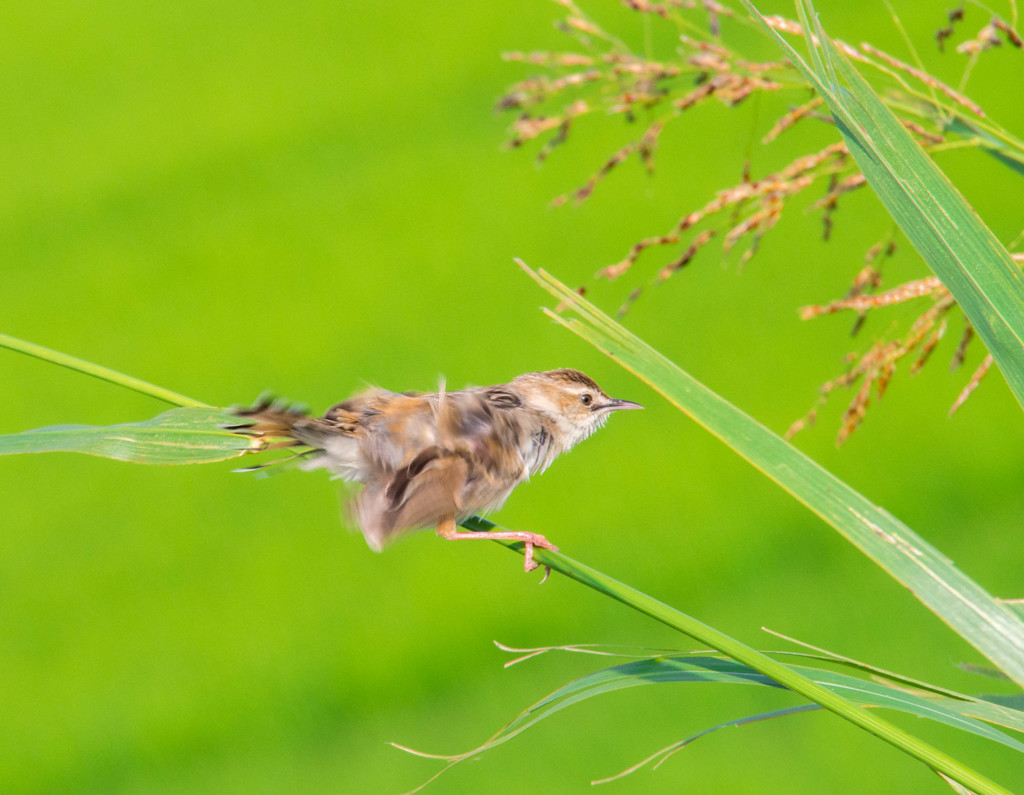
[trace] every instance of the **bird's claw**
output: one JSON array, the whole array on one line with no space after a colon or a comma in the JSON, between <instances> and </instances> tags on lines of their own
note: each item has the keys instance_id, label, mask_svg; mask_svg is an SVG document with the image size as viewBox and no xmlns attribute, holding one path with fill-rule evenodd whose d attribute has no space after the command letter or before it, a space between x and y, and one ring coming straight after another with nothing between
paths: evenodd
<instances>
[{"instance_id":1,"label":"bird's claw","mask_svg":"<svg viewBox=\"0 0 1024 795\"><path fill-rule=\"evenodd\" d=\"M528 573L538 568L541 565L535 561L533 557L533 551L535 546L557 552L559 548L547 540L544 536L533 533L525 533L523 539L525 545L524 558L524 571ZM551 569L546 566L546 572L540 584L546 581Z\"/></svg>"}]
</instances>

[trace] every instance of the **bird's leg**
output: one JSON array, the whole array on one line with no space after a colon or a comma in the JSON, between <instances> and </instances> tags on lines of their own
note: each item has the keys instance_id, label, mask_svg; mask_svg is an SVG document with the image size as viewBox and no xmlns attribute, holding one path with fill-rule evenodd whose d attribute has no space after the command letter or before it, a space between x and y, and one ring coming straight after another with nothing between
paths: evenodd
<instances>
[{"instance_id":1,"label":"bird's leg","mask_svg":"<svg viewBox=\"0 0 1024 795\"><path fill-rule=\"evenodd\" d=\"M541 565L533 560L533 548L535 546L558 552L558 548L541 535L529 532L515 531L492 531L488 532L458 531L454 518L448 517L439 522L436 529L437 535L448 540L469 539L481 539L522 541L525 545L524 571L529 572Z\"/></svg>"}]
</instances>

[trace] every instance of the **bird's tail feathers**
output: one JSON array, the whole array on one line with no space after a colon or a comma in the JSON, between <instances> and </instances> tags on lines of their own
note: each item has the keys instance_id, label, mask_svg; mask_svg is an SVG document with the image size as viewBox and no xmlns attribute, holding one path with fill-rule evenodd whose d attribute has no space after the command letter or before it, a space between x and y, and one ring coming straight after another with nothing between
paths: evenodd
<instances>
[{"instance_id":1,"label":"bird's tail feathers","mask_svg":"<svg viewBox=\"0 0 1024 795\"><path fill-rule=\"evenodd\" d=\"M309 415L306 404L295 403L269 393L264 393L249 407L234 406L231 411L241 419L239 423L221 426L226 430L253 437L261 442L260 451L288 450L292 454L256 465L235 470L237 472L259 472L265 475L297 467L305 469L316 468L315 460L323 455L323 448L316 443L319 437L311 428L317 420Z\"/></svg>"}]
</instances>

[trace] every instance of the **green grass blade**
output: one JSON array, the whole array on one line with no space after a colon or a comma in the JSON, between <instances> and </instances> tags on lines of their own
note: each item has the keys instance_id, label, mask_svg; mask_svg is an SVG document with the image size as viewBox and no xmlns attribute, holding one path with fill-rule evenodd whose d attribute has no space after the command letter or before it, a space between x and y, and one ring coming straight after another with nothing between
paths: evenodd
<instances>
[{"instance_id":1,"label":"green grass blade","mask_svg":"<svg viewBox=\"0 0 1024 795\"><path fill-rule=\"evenodd\" d=\"M768 630L770 634L814 650L816 654L777 650L765 652L774 658L810 660L853 669L894 690L913 693L930 701L936 700L959 713L1024 733L1024 694L971 696L827 651ZM527 649L514 649L496 643L500 649L507 651L527 654L505 665L522 662L538 655L551 652L580 653L599 656L650 660L668 658L679 659L710 656L707 651L682 652L663 649L657 651L624 646L609 646L601 644L568 645ZM999 678L1006 679L1003 675L993 669L986 669ZM796 663L804 668L822 670L805 663Z\"/></svg>"},{"instance_id":2,"label":"green grass blade","mask_svg":"<svg viewBox=\"0 0 1024 795\"><path fill-rule=\"evenodd\" d=\"M1000 695L993 695L981 696L957 703L951 701L949 706L964 715L970 716L990 723L1003 726L1019 732L1024 732L1024 694L1006 696Z\"/></svg>"},{"instance_id":3,"label":"green grass blade","mask_svg":"<svg viewBox=\"0 0 1024 795\"><path fill-rule=\"evenodd\" d=\"M941 772L981 793L1006 793L1005 789L948 755L882 718L812 680L797 671L682 612L563 554L544 549L534 549L534 557L536 561L687 635L816 703ZM499 527L492 522L472 516L461 525L472 531L490 531ZM500 544L520 553L524 550L522 542L498 540Z\"/></svg>"},{"instance_id":4,"label":"green grass blade","mask_svg":"<svg viewBox=\"0 0 1024 795\"><path fill-rule=\"evenodd\" d=\"M889 108L896 112L928 118L941 129L977 146L984 152L1019 174L1024 175L1024 142L987 118L982 119L966 111L951 107L937 107L934 103L919 96L903 94L888 96L886 100Z\"/></svg>"},{"instance_id":5,"label":"green grass blade","mask_svg":"<svg viewBox=\"0 0 1024 795\"><path fill-rule=\"evenodd\" d=\"M846 667L885 681L892 687L919 691L923 693L966 702L973 701L973 697L917 679L834 653L762 627L769 634L811 650L811 652L780 650L765 652L776 658L808 660ZM620 645L596 644L582 644L539 647L522 649L514 648L495 642L497 647L508 652L519 653L523 656L506 663L507 667L542 654L554 652L577 653L607 657L650 659L668 656L679 657L686 653L695 656L706 655L707 651L693 652L681 652L671 649L650 649ZM992 669L985 669L1005 681L1005 675Z\"/></svg>"},{"instance_id":6,"label":"green grass blade","mask_svg":"<svg viewBox=\"0 0 1024 795\"><path fill-rule=\"evenodd\" d=\"M731 660L714 657L669 656L631 661L593 672L563 686L523 711L482 745L460 754L439 757L456 764L505 743L539 722L565 708L602 694L645 685L694 683L741 684L780 688L779 683L750 667ZM965 715L951 705L960 703L941 698L928 698L843 674L804 666L794 666L793 670L832 693L839 694L864 707L889 708L968 732L1024 753L1024 743L980 721Z\"/></svg>"},{"instance_id":7,"label":"green grass blade","mask_svg":"<svg viewBox=\"0 0 1024 795\"><path fill-rule=\"evenodd\" d=\"M998 365L1019 403L1024 407L1024 276L1005 248L956 189L817 23L811 2L797 2L808 42L814 32L821 49L810 43L811 65L804 61L793 47L765 22L749 0L743 1L828 105L837 126L867 180L909 240L957 300Z\"/></svg>"},{"instance_id":8,"label":"green grass blade","mask_svg":"<svg viewBox=\"0 0 1024 795\"><path fill-rule=\"evenodd\" d=\"M208 405L202 402L124 374L81 359L6 335L0 333L0 346L71 369L155 398L177 406L204 407Z\"/></svg>"},{"instance_id":9,"label":"green grass blade","mask_svg":"<svg viewBox=\"0 0 1024 795\"><path fill-rule=\"evenodd\" d=\"M1017 615L1024 619L1024 601L1017 599L1019 600L1005 601L1001 602L1010 610Z\"/></svg>"},{"instance_id":10,"label":"green grass blade","mask_svg":"<svg viewBox=\"0 0 1024 795\"><path fill-rule=\"evenodd\" d=\"M734 661L710 657L663 657L624 663L589 674L559 689L525 711L506 728L518 726L517 721L528 720L532 724L558 710L596 695L647 684L704 682L724 684L748 684L773 687L780 686L765 675ZM809 679L864 706L889 708L938 722L988 739L1024 753L1024 743L980 721L965 715L957 706L960 702L939 697L924 698L919 695L840 673L806 666L791 666Z\"/></svg>"},{"instance_id":11,"label":"green grass blade","mask_svg":"<svg viewBox=\"0 0 1024 795\"><path fill-rule=\"evenodd\" d=\"M959 570L935 548L886 511L878 507L774 433L712 391L543 270L536 274L526 269L554 297L579 316L572 320L550 313L553 318L612 357L753 464L865 552L1018 684L1024 685L1024 621Z\"/></svg>"},{"instance_id":12,"label":"green grass blade","mask_svg":"<svg viewBox=\"0 0 1024 795\"><path fill-rule=\"evenodd\" d=\"M822 710L818 704L805 704L797 706L750 715L713 725L657 751L653 754L615 775L602 779L591 781L592 785L607 783L620 779L652 763L652 769L656 769L677 752L701 738L724 728L738 727L750 724L807 712Z\"/></svg>"},{"instance_id":13,"label":"green grass blade","mask_svg":"<svg viewBox=\"0 0 1024 795\"><path fill-rule=\"evenodd\" d=\"M997 137L976 122L961 115L956 114L947 125L949 130L965 138L974 138L979 141L984 151L1009 168L1024 176L1024 145L1019 141L1009 136L1002 138Z\"/></svg>"},{"instance_id":14,"label":"green grass blade","mask_svg":"<svg viewBox=\"0 0 1024 795\"><path fill-rule=\"evenodd\" d=\"M14 434L0 435L0 455L47 452L76 452L136 463L159 465L209 463L236 457L257 449L260 443L251 438L224 430L219 426L237 421L237 416L216 408L184 407L171 410L143 422L104 426L66 425L41 428Z\"/></svg>"}]
</instances>

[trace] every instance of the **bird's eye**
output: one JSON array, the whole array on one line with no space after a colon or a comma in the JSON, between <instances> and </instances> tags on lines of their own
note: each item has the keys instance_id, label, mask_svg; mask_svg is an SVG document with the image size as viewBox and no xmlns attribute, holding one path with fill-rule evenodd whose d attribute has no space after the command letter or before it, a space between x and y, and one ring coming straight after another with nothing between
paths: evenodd
<instances>
[{"instance_id":1,"label":"bird's eye","mask_svg":"<svg viewBox=\"0 0 1024 795\"><path fill-rule=\"evenodd\" d=\"M588 406L591 404L593 399L592 395L588 393L585 393L580 396L580 401L583 405Z\"/></svg>"}]
</instances>

